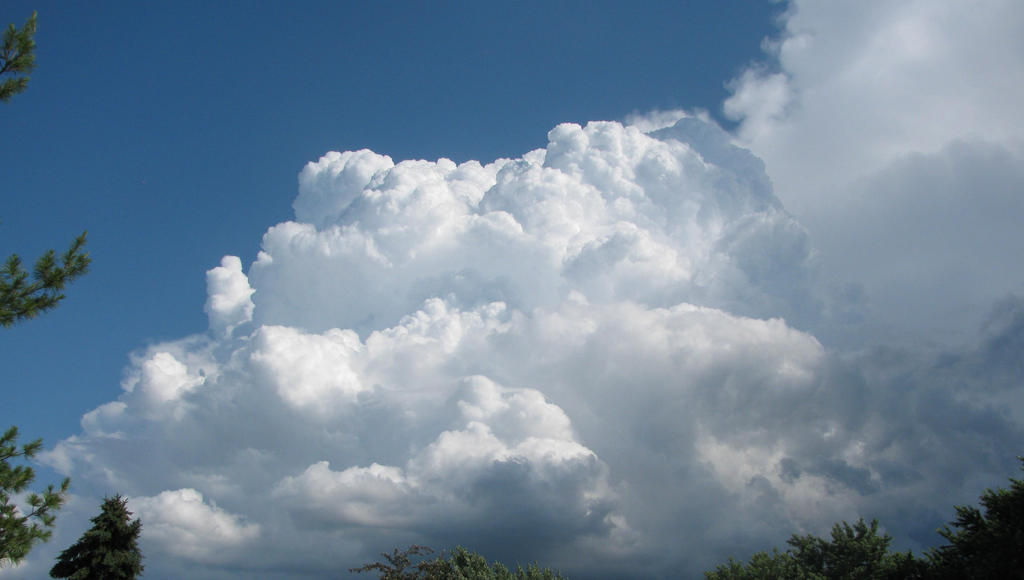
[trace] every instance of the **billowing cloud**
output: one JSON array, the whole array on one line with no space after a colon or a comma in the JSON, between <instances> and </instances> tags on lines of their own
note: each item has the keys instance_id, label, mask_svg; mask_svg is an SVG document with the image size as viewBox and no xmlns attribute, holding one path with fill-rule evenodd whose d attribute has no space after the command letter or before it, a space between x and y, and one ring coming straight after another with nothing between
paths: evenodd
<instances>
[{"instance_id":1,"label":"billowing cloud","mask_svg":"<svg viewBox=\"0 0 1024 580\"><path fill-rule=\"evenodd\" d=\"M145 543L155 545L158 549L179 557L202 562L216 562L230 559L232 549L244 545L258 536L260 531L259 525L246 523L240 518L204 501L203 495L195 489L166 490L153 497L132 497L128 506L134 517L143 519L146 528Z\"/></svg>"},{"instance_id":2,"label":"billowing cloud","mask_svg":"<svg viewBox=\"0 0 1024 580\"><path fill-rule=\"evenodd\" d=\"M1008 230L1019 205L1010 189L1020 175L1005 127L981 140L960 138L973 124L915 139L913 125L877 138L896 149L856 153L871 143L853 122L837 116L832 150L811 129L830 97L828 80L856 90L879 50L902 47L891 67L933 56L936 20L868 4L842 33L866 41L855 50L827 36L843 9L793 4L784 38L772 46L780 62L741 75L726 109L741 120L737 133L757 156L704 116L676 112L553 128L545 148L493 162L400 161L369 151L329 153L301 170L294 220L269 227L248 271L231 255L207 273L209 331L148 347L133 355L118 398L84 415L81 432L47 453L52 466L73 476L80 496L125 493L143 520L148 576L314 578L340 574L390 548L416 543L442 548L462 544L508 562L539 560L585 578L678 577L783 541L792 532L822 532L839 519L878 517L907 548L930 543L954 503L969 503L984 486L1003 482L1024 442L1024 409L1019 396L1023 309L1011 273L986 277L971 269L990 316L974 343L932 351L880 341L872 333L902 299L921 311L901 322L905 327L942 301L942 291L907 296L934 272L936 247L962 266L977 251L993 264L1021 238ZM834 225L824 253L774 192L811 214L786 160L808 152L809 180L855 220L849 227L810 215L815 226ZM912 237L928 250L882 305L880 289L919 257L903 243ZM928 221L897 227L903 211L923 205L915 186L929 183ZM869 120L880 118L893 98L862 102ZM991 232L972 232L998 211L1007 215ZM933 225L960 225L942 242ZM77 499L70 520L89 512L88 502ZM831 258L850 269L840 285ZM871 196L843 197L868 183ZM969 201L962 189L988 183ZM863 248L838 254L836 244ZM955 103L971 96L951 89Z\"/></svg>"},{"instance_id":3,"label":"billowing cloud","mask_svg":"<svg viewBox=\"0 0 1024 580\"><path fill-rule=\"evenodd\" d=\"M518 310L555 305L575 291L596 302L632 300L656 307L691 300L755 315L795 313L812 318L816 304L795 296L813 273L813 256L805 233L775 199L759 161L729 143L725 133L695 119L657 138L617 123L565 124L551 130L549 146L516 160L500 160L491 164L409 161L394 165L389 158L366 152L330 154L302 170L295 220L272 227L263 238L263 250L251 268L257 323L297 325L314 330L338 327L364 332L389 326L430 298L443 297L455 305L473 307L485 301L501 301ZM771 253L768 266L745 250ZM315 281L304 278L302 272L319 271ZM787 276L784 290L771 276Z\"/></svg>"},{"instance_id":4,"label":"billowing cloud","mask_svg":"<svg viewBox=\"0 0 1024 580\"><path fill-rule=\"evenodd\" d=\"M242 270L241 260L234 256L225 256L220 266L207 271L207 289L208 297L205 308L210 321L211 330L220 334L230 333L235 327L252 319L254 307L251 296L254 291L248 284L248 280Z\"/></svg>"}]
</instances>

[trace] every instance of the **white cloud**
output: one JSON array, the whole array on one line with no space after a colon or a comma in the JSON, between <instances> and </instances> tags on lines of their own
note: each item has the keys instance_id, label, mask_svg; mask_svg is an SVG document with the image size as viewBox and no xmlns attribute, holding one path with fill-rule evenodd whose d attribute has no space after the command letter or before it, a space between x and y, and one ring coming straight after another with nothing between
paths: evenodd
<instances>
[{"instance_id":1,"label":"white cloud","mask_svg":"<svg viewBox=\"0 0 1024 580\"><path fill-rule=\"evenodd\" d=\"M978 3L953 0L892 3L883 1L821 3L798 0L791 2L779 40L768 43L768 63L739 74L724 108L727 115L739 120L739 140L765 161L778 195L812 233L837 284L856 283L874 311L869 329L849 329L828 339L847 342L856 334L859 345L883 332L888 339L953 344L970 338L987 305L1005 293L1024 291L1024 273L1008 267L1024 249L1018 230L1024 216L1020 195L1024 179L1019 169L1024 161L1024 114L1018 104L1024 99L1024 66L1019 56L1024 49L1024 6L1011 0Z\"/></svg>"},{"instance_id":2,"label":"white cloud","mask_svg":"<svg viewBox=\"0 0 1024 580\"><path fill-rule=\"evenodd\" d=\"M361 382L356 370L352 368L352 361L362 347L353 331L329 330L322 335L308 335L290 327L264 326L254 333L250 359L256 371L274 386L278 394L287 404L315 412L326 412L329 405L339 402L354 402L359 393L368 389Z\"/></svg>"},{"instance_id":3,"label":"white cloud","mask_svg":"<svg viewBox=\"0 0 1024 580\"><path fill-rule=\"evenodd\" d=\"M616 123L566 124L551 130L549 147L518 160L501 160L484 166L472 161L458 166L448 160L405 162L392 166L376 157L373 174L357 161L370 156L329 155L303 169L301 206L345 208L341 214L328 213L307 223L289 222L272 227L264 237L263 249L249 276L257 289L255 322L322 330L333 327L352 328L362 334L391 325L431 297L447 297L462 307L500 300L517 309L556 304L575 289L598 301L629 299L660 306L691 299L756 315L779 314L779 308L803 309L810 318L816 306L763 283L753 263L742 263L731 244L748 229L775 228L777 233L756 242L777 252L773 259L803 279L812 268L804 232L780 208L757 164L731 164L722 132L695 119L661 140ZM356 195L352 190L351 166L370 176Z\"/></svg>"},{"instance_id":4,"label":"white cloud","mask_svg":"<svg viewBox=\"0 0 1024 580\"><path fill-rule=\"evenodd\" d=\"M146 530L144 546L155 545L160 549L186 559L207 562L215 562L228 559L231 550L238 548L259 536L260 525L246 523L242 518L204 501L203 495L195 489L166 490L152 497L131 497L128 504L130 510L134 511L133 517L141 519Z\"/></svg>"},{"instance_id":5,"label":"white cloud","mask_svg":"<svg viewBox=\"0 0 1024 580\"><path fill-rule=\"evenodd\" d=\"M681 119L693 115L692 113L682 110L677 109L675 110L658 110L647 112L633 112L624 119L624 125L635 127L645 133L649 133L659 129L673 126ZM706 112L702 112L696 116L706 119Z\"/></svg>"},{"instance_id":6,"label":"white cloud","mask_svg":"<svg viewBox=\"0 0 1024 580\"><path fill-rule=\"evenodd\" d=\"M207 271L207 288L208 298L204 308L209 317L211 329L220 334L229 334L235 327L252 319L254 307L251 296L254 291L250 286L247 278L242 271L241 260L235 256L224 256L220 266Z\"/></svg>"},{"instance_id":7,"label":"white cloud","mask_svg":"<svg viewBox=\"0 0 1024 580\"><path fill-rule=\"evenodd\" d=\"M201 378L189 374L187 367L176 359L169 352L157 352L143 363L140 370L138 383L129 384L131 389L137 389L151 399L155 405L158 405L179 399L183 394L191 390L201 382Z\"/></svg>"},{"instance_id":8,"label":"white cloud","mask_svg":"<svg viewBox=\"0 0 1024 580\"><path fill-rule=\"evenodd\" d=\"M439 520L482 527L495 517L494 506L500 504L508 493L515 493L552 507L547 519L571 521L585 516L585 511L613 499L604 479L608 473L594 453L574 440L566 414L557 407L546 402L539 392L527 389L507 390L480 376L466 378L456 396L461 419L398 467L373 463L366 467L355 466L334 472L327 461L316 462L297 476L286 476L274 487L273 496L287 504L297 526L356 526L418 530L436 528ZM510 469L523 473L521 482L500 477Z\"/></svg>"}]
</instances>

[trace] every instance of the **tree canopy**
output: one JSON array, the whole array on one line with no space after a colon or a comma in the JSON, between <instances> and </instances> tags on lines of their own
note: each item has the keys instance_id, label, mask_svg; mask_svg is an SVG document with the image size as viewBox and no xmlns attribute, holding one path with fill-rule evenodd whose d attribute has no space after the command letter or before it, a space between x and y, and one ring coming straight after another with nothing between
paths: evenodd
<instances>
[{"instance_id":1,"label":"tree canopy","mask_svg":"<svg viewBox=\"0 0 1024 580\"><path fill-rule=\"evenodd\" d=\"M919 578L923 570L922 562L909 553L889 553L889 545L892 539L888 534L879 534L877 520L867 523L862 518L852 525L845 522L834 524L829 540L811 535L794 535L786 542L792 547L784 553L774 549L770 552L760 552L754 555L746 565L731 559L727 564L718 567L705 575L708 580L746 580L780 578L811 580L841 579L846 580L869 580Z\"/></svg>"},{"instance_id":2,"label":"tree canopy","mask_svg":"<svg viewBox=\"0 0 1024 580\"><path fill-rule=\"evenodd\" d=\"M349 570L353 572L376 572L381 580L569 580L558 572L547 568L541 568L536 562L525 567L517 566L514 572L499 562L489 564L483 556L460 546L455 548L451 553L433 558L427 558L434 550L424 546L414 545L404 550L394 549L392 553L381 553L383 560ZM423 557L419 562L412 561L417 557Z\"/></svg>"},{"instance_id":3,"label":"tree canopy","mask_svg":"<svg viewBox=\"0 0 1024 580\"><path fill-rule=\"evenodd\" d=\"M949 543L929 551L925 557L916 557L911 553L894 553L889 550L891 538L888 534L878 535L878 521L868 524L862 519L852 525L843 522L833 526L830 539L806 535L793 535L787 542L790 548L784 552L773 551L754 554L746 564L732 559L704 575L709 580L736 580L799 579L803 580L962 579L1024 579L1024 480L1011 478L1010 489L985 490L980 499L984 512L973 506L956 506L956 520L937 532ZM1024 470L1024 456L1020 460Z\"/></svg>"},{"instance_id":4,"label":"tree canopy","mask_svg":"<svg viewBox=\"0 0 1024 580\"><path fill-rule=\"evenodd\" d=\"M1024 479L1010 478L1010 489L988 489L979 498L985 513L973 506L955 506L956 516L953 522L938 532L949 543L931 551L929 555L938 578L982 579L987 578L1024 579ZM1020 457L1021 469L1024 470L1024 457Z\"/></svg>"}]
</instances>

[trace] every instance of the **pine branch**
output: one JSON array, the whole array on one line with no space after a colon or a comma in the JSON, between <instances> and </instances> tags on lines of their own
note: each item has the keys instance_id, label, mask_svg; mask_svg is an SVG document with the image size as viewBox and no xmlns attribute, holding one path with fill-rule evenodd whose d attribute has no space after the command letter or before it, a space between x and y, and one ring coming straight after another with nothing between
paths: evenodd
<instances>
[{"instance_id":1,"label":"pine branch","mask_svg":"<svg viewBox=\"0 0 1024 580\"><path fill-rule=\"evenodd\" d=\"M0 326L9 327L19 321L33 318L55 307L65 296L62 292L68 283L87 273L91 260L88 253L84 251L87 232L83 232L61 256L59 265L54 249L49 250L37 260L33 268L32 281L29 281L29 272L23 267L20 257L16 254L11 255L0 272Z\"/></svg>"},{"instance_id":2,"label":"pine branch","mask_svg":"<svg viewBox=\"0 0 1024 580\"><path fill-rule=\"evenodd\" d=\"M9 74L18 74L25 75L6 79L0 82L0 101L8 102L12 96L23 91L28 87L29 75L35 68L35 59L34 50L36 46L34 39L37 26L37 13L33 12L31 16L20 30L12 24L4 31L0 46L0 75Z\"/></svg>"}]
</instances>

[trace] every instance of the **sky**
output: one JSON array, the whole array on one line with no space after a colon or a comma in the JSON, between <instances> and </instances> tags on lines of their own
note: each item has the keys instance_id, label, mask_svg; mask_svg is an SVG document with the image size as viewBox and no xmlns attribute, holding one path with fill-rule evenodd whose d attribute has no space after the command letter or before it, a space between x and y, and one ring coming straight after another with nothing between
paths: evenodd
<instances>
[{"instance_id":1,"label":"sky","mask_svg":"<svg viewBox=\"0 0 1024 580\"><path fill-rule=\"evenodd\" d=\"M0 333L5 421L47 444L38 466L41 483L70 475L73 493L53 536L20 567L0 569L1 578L36 578L85 528L105 495L124 494L142 521L147 578L321 578L372 560L379 551L416 543L442 548L461 544L510 563L537 560L585 578L693 578L719 563L780 544L792 533L825 533L835 521L878 518L900 549L924 550L958 505L1014 475L1024 444L1024 269L1024 129L1024 6L1011 1L791 2L371 4L6 3L1 15L18 24L38 9L37 66L28 89L0 111L4 181L0 249L30 259L88 229L93 266L57 310Z\"/></svg>"}]
</instances>

